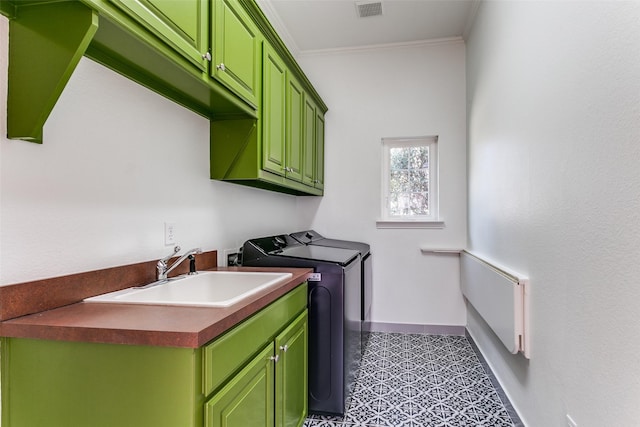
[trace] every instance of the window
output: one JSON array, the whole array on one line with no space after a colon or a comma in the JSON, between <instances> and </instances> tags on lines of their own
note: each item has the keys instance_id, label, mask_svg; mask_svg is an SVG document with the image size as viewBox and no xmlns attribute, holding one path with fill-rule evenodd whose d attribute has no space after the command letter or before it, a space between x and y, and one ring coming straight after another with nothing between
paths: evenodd
<instances>
[{"instance_id":1,"label":"window","mask_svg":"<svg viewBox=\"0 0 640 427\"><path fill-rule=\"evenodd\" d=\"M382 139L383 151L382 218L377 224L379 228L413 227L442 227L438 214L438 173L437 136L429 137L401 138L386 138Z\"/></svg>"}]
</instances>

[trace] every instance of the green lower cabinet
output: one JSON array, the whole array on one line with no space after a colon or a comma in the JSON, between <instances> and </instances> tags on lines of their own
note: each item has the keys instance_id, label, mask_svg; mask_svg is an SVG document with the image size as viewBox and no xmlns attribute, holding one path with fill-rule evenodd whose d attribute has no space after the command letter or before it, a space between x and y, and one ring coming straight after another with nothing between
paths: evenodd
<instances>
[{"instance_id":1,"label":"green lower cabinet","mask_svg":"<svg viewBox=\"0 0 640 427\"><path fill-rule=\"evenodd\" d=\"M1 427L300 427L304 422L307 412L307 285L302 284L202 348L181 348L57 341L6 337L1 339Z\"/></svg>"},{"instance_id":2,"label":"green lower cabinet","mask_svg":"<svg viewBox=\"0 0 640 427\"><path fill-rule=\"evenodd\" d=\"M196 349L120 345L8 338L2 340L2 427L177 427L199 427L203 425L202 410L204 403L201 385L201 351Z\"/></svg>"},{"instance_id":3,"label":"green lower cabinet","mask_svg":"<svg viewBox=\"0 0 640 427\"><path fill-rule=\"evenodd\" d=\"M308 341L308 319L306 310L294 321L233 377L207 402L205 413L205 427L301 427L306 419L308 407L307 391Z\"/></svg>"},{"instance_id":4,"label":"green lower cabinet","mask_svg":"<svg viewBox=\"0 0 640 427\"><path fill-rule=\"evenodd\" d=\"M276 427L299 427L303 425L308 411L308 379L307 375L308 369L308 320L306 312L277 337L275 342L278 359L276 366L276 382L275 386L276 406Z\"/></svg>"},{"instance_id":5,"label":"green lower cabinet","mask_svg":"<svg viewBox=\"0 0 640 427\"><path fill-rule=\"evenodd\" d=\"M273 344L268 346L253 359L250 363L207 402L205 413L205 427L272 427L274 423L274 348Z\"/></svg>"}]
</instances>

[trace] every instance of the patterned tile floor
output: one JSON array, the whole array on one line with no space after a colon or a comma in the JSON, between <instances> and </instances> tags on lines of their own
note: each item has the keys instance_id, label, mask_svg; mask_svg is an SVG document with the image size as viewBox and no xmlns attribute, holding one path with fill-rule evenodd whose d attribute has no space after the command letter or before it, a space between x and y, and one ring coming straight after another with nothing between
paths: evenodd
<instances>
[{"instance_id":1,"label":"patterned tile floor","mask_svg":"<svg viewBox=\"0 0 640 427\"><path fill-rule=\"evenodd\" d=\"M369 343L366 347L354 390L347 404L347 411L343 417L312 415L306 420L305 427L451 427L465 426L519 427L523 425L470 338L458 336L405 334L373 332L369 336Z\"/></svg>"}]
</instances>

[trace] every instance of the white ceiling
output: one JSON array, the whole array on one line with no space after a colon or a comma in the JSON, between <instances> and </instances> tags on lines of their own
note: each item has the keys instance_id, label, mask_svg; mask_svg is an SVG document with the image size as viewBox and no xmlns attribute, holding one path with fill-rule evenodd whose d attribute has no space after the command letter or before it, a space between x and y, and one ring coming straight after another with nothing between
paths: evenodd
<instances>
[{"instance_id":1,"label":"white ceiling","mask_svg":"<svg viewBox=\"0 0 640 427\"><path fill-rule=\"evenodd\" d=\"M354 48L375 45L405 43L465 36L476 12L479 0L382 0L383 15L359 18L355 0L258 0L258 3L290 49L296 54L324 50Z\"/></svg>"}]
</instances>

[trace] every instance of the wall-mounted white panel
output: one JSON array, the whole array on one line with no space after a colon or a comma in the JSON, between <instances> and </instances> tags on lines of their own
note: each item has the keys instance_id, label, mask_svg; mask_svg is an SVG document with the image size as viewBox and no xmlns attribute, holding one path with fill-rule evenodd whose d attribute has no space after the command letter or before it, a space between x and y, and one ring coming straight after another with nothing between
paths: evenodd
<instances>
[{"instance_id":1,"label":"wall-mounted white panel","mask_svg":"<svg viewBox=\"0 0 640 427\"><path fill-rule=\"evenodd\" d=\"M514 354L522 351L528 358L530 350L525 346L526 330L528 325L525 321L526 305L525 290L528 285L528 279L520 275L511 274L496 266L464 250L460 255L460 278L462 292L467 300L483 318L509 351Z\"/></svg>"}]
</instances>

